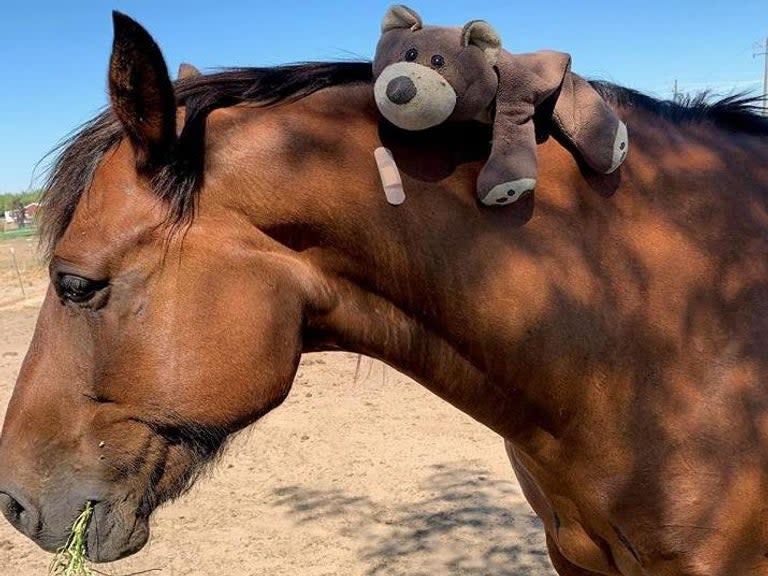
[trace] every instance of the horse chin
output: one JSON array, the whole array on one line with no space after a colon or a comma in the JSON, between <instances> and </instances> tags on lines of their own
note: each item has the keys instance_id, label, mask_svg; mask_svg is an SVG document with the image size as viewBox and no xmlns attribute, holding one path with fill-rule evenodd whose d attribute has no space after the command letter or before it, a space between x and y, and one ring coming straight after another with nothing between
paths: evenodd
<instances>
[{"instance_id":1,"label":"horse chin","mask_svg":"<svg viewBox=\"0 0 768 576\"><path fill-rule=\"evenodd\" d=\"M150 536L149 519L151 515L159 506L180 496L193 484L199 473L199 468L191 466L175 477L165 476L161 477L159 485L150 486L142 498L136 501L129 497L116 503L102 502L94 505L94 513L88 530L86 550L88 558L95 562L111 562L132 555L143 548Z\"/></svg>"},{"instance_id":2,"label":"horse chin","mask_svg":"<svg viewBox=\"0 0 768 576\"><path fill-rule=\"evenodd\" d=\"M205 468L206 460L198 451L186 449L178 444L172 460L177 466L169 466L167 459L164 464L165 472L158 480L147 488L143 496L136 500L129 496L116 503L102 502L96 504L88 532L86 550L88 558L94 562L110 562L130 556L143 548L150 536L149 519L151 515L158 507L183 495L192 485ZM215 450L207 456L212 459Z\"/></svg>"},{"instance_id":3,"label":"horse chin","mask_svg":"<svg viewBox=\"0 0 768 576\"><path fill-rule=\"evenodd\" d=\"M115 561L133 554L142 549L148 541L150 533L148 517L141 516L121 509L111 509L104 505L96 504L88 531L86 543L86 554L89 560L99 563Z\"/></svg>"}]
</instances>

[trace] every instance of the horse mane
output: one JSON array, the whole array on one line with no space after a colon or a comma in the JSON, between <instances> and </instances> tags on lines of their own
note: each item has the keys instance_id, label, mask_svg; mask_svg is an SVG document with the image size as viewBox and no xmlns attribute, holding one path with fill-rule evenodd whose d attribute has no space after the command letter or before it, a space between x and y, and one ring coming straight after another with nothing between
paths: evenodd
<instances>
[{"instance_id":1,"label":"horse mane","mask_svg":"<svg viewBox=\"0 0 768 576\"><path fill-rule=\"evenodd\" d=\"M204 160L204 134L207 115L215 109L246 103L261 106L270 106L298 100L327 87L372 82L372 64L363 62L322 63L312 62L262 68L231 68L215 73L179 79L174 83L177 105L186 107L185 122L170 164L161 169L152 182L155 193L168 203L170 221L176 224L191 220L194 214L196 194L201 185ZM56 155L44 186L41 202L45 207L40 218L40 244L49 260L55 245L70 223L79 200L90 184L95 171L102 157L122 140L123 130L116 116L107 108L77 129L54 148L49 154Z\"/></svg>"},{"instance_id":2,"label":"horse mane","mask_svg":"<svg viewBox=\"0 0 768 576\"><path fill-rule=\"evenodd\" d=\"M155 193L168 204L170 221L176 224L191 220L194 216L196 195L201 186L204 161L204 134L206 116L215 109L248 103L259 106L272 106L301 99L321 89L358 83L373 83L371 62L310 63L261 68L231 68L210 74L186 78L175 82L177 104L186 108L186 118L172 161L154 177L153 186ZM50 258L54 246L68 226L80 198L90 184L94 173L102 157L120 142L124 133L116 117L107 108L59 144L51 153L57 154L44 187L42 201L44 205L40 224L41 244ZM591 81L592 86L609 102L619 108L645 110L676 124L709 122L726 131L768 137L768 118L757 115L761 99L740 95L730 96L714 101L705 93L678 101L660 100L631 89L600 81Z\"/></svg>"},{"instance_id":3,"label":"horse mane","mask_svg":"<svg viewBox=\"0 0 768 576\"><path fill-rule=\"evenodd\" d=\"M759 136L768 136L768 116L761 116L760 112L764 97L740 93L713 100L711 92L706 91L693 95L685 95L676 100L660 100L635 90L607 82L594 80L589 82L604 99L617 108L645 110L675 124L698 123L708 122L726 131Z\"/></svg>"}]
</instances>

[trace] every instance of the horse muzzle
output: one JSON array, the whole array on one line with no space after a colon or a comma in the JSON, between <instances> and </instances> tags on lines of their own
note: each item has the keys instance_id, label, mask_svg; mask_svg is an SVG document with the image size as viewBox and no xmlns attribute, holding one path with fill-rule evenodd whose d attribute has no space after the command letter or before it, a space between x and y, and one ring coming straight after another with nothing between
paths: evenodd
<instances>
[{"instance_id":1,"label":"horse muzzle","mask_svg":"<svg viewBox=\"0 0 768 576\"><path fill-rule=\"evenodd\" d=\"M126 505L113 505L108 502L95 501L93 513L86 534L86 553L88 558L95 562L111 562L135 553L143 547L148 540L150 531L147 517L126 509ZM47 552L55 552L67 543L74 521L82 511L86 500L79 500L77 506L65 503L57 505L38 506L13 489L0 489L0 511L13 526Z\"/></svg>"}]
</instances>

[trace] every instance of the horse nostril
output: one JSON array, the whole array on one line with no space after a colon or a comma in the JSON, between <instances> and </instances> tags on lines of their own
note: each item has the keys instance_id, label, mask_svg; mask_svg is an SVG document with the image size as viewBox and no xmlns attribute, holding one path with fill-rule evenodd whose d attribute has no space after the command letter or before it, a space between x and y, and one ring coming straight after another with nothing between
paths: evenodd
<instances>
[{"instance_id":1,"label":"horse nostril","mask_svg":"<svg viewBox=\"0 0 768 576\"><path fill-rule=\"evenodd\" d=\"M0 511L11 524L18 530L29 537L33 537L38 532L38 525L36 515L13 497L7 493L0 492Z\"/></svg>"},{"instance_id":2,"label":"horse nostril","mask_svg":"<svg viewBox=\"0 0 768 576\"><path fill-rule=\"evenodd\" d=\"M0 493L0 510L9 522L15 525L17 524L21 513L23 511L23 507L14 499L9 495L5 493Z\"/></svg>"},{"instance_id":3,"label":"horse nostril","mask_svg":"<svg viewBox=\"0 0 768 576\"><path fill-rule=\"evenodd\" d=\"M23 514L25 510L21 504L7 493L0 493L0 510L9 522L15 526L19 525Z\"/></svg>"},{"instance_id":4,"label":"horse nostril","mask_svg":"<svg viewBox=\"0 0 768 576\"><path fill-rule=\"evenodd\" d=\"M389 100L396 104L406 104L416 96L417 88L411 79L405 76L400 76L391 80L387 86L386 93Z\"/></svg>"}]
</instances>

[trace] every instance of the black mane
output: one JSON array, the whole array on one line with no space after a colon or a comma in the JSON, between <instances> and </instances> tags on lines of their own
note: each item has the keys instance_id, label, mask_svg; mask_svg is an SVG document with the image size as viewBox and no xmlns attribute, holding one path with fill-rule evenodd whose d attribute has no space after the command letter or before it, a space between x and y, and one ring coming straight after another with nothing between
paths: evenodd
<instances>
[{"instance_id":1,"label":"black mane","mask_svg":"<svg viewBox=\"0 0 768 576\"><path fill-rule=\"evenodd\" d=\"M617 108L645 110L676 124L708 122L726 131L743 133L759 136L768 136L768 116L761 116L760 111L763 101L763 97L737 94L714 100L707 91L694 95L686 95L675 101L657 99L632 89L601 81L591 81L590 83L604 99Z\"/></svg>"},{"instance_id":2,"label":"black mane","mask_svg":"<svg viewBox=\"0 0 768 576\"><path fill-rule=\"evenodd\" d=\"M196 193L200 187L202 177L205 118L213 110L246 102L261 106L269 106L300 99L326 87L372 82L371 62L346 62L342 63L308 63L267 68L237 68L177 81L175 85L177 103L186 107L186 121L172 162L157 175L153 183L156 193L168 203L170 221L177 223L190 220L194 214ZM116 145L123 137L122 128L112 113L108 109L82 127L57 147L58 154L44 188L43 201L45 205L41 221L41 242L49 255L71 220L78 201L90 183L97 165L105 153ZM737 95L710 102L707 93L680 102L662 101L633 90L605 82L592 82L593 87L609 102L618 107L647 110L673 123L709 122L724 130L768 137L768 118L757 115L760 99Z\"/></svg>"}]
</instances>

